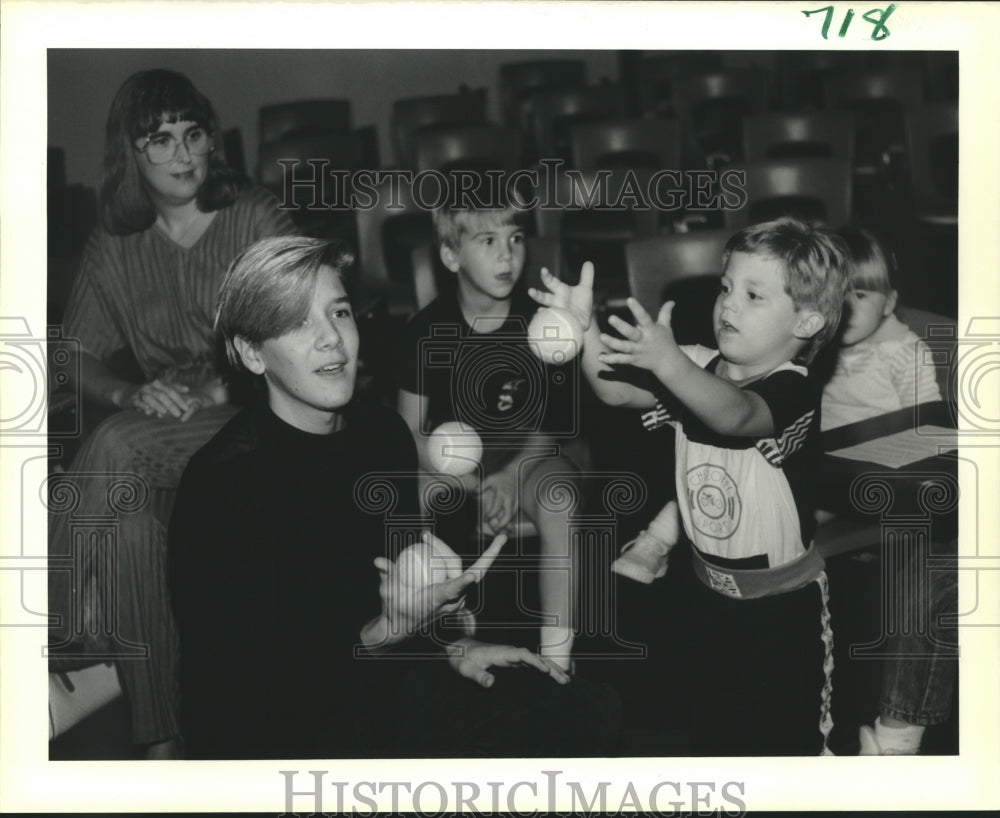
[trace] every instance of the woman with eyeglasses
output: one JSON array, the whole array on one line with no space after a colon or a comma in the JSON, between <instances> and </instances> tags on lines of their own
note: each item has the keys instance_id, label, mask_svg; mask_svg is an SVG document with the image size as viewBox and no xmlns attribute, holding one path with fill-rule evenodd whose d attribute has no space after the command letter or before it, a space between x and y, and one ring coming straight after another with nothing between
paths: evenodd
<instances>
[{"instance_id":1,"label":"woman with eyeglasses","mask_svg":"<svg viewBox=\"0 0 1000 818\"><path fill-rule=\"evenodd\" d=\"M79 341L80 389L86 398L115 412L87 438L62 481L78 497L72 510L51 503L50 554L71 554L72 523L89 516L108 518L118 538L113 560L105 571L112 593L105 597L103 615L118 673L131 707L133 742L146 746L146 757L176 757L180 747L176 673L177 639L169 607L164 570L166 526L173 495L187 461L236 412L218 369L212 322L219 287L227 267L243 248L260 238L297 232L272 195L256 188L225 164L216 114L210 103L184 75L156 68L129 76L115 96L108 116L100 197L100 224L86 246L65 314L64 335ZM85 577L63 578L50 607L81 605ZM126 349L142 371L142 382L132 382L110 369L108 359ZM54 645L69 642L75 618L70 614L50 637ZM111 488L122 476L140 487L124 502Z\"/></svg>"}]
</instances>

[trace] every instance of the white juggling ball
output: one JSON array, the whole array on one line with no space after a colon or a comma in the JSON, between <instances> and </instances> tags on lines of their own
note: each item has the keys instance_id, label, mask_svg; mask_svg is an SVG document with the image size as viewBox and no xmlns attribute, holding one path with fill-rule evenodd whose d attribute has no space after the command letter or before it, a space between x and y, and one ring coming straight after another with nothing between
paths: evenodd
<instances>
[{"instance_id":1,"label":"white juggling ball","mask_svg":"<svg viewBox=\"0 0 1000 818\"><path fill-rule=\"evenodd\" d=\"M533 350L546 364L563 364L572 358L582 350L584 330L577 318L568 310L557 307L543 307L537 310L528 327L528 339Z\"/></svg>"},{"instance_id":2,"label":"white juggling ball","mask_svg":"<svg viewBox=\"0 0 1000 818\"><path fill-rule=\"evenodd\" d=\"M483 448L481 439L474 429L463 427L457 420L441 424L431 435L428 441L428 457L435 471L459 476L473 471L481 460Z\"/></svg>"},{"instance_id":3,"label":"white juggling ball","mask_svg":"<svg viewBox=\"0 0 1000 818\"><path fill-rule=\"evenodd\" d=\"M408 547L400 553L396 563L401 583L411 587L422 587L452 579L461 575L462 571L461 559L452 549L438 539L431 542L422 541Z\"/></svg>"}]
</instances>

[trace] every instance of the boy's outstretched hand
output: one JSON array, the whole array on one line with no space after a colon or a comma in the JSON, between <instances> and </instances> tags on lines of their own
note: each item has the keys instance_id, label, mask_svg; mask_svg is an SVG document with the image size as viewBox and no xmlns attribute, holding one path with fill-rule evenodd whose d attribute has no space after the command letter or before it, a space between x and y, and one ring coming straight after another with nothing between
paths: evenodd
<instances>
[{"instance_id":1,"label":"boy's outstretched hand","mask_svg":"<svg viewBox=\"0 0 1000 818\"><path fill-rule=\"evenodd\" d=\"M485 688L490 688L496 679L488 668L497 667L532 667L548 675L558 684L567 684L571 679L562 669L524 647L485 643L472 639L461 639L447 647L450 665L461 675L476 682Z\"/></svg>"},{"instance_id":2,"label":"boy's outstretched hand","mask_svg":"<svg viewBox=\"0 0 1000 818\"><path fill-rule=\"evenodd\" d=\"M403 582L396 563L383 557L375 558L374 563L380 574L380 593L383 605L382 614L364 627L361 640L371 649L387 646L415 633L423 626L446 614L454 613L464 606L463 594L470 584L481 580L507 541L505 534L497 537L468 570L439 582L421 586L410 585ZM444 544L430 533L424 532L424 542Z\"/></svg>"},{"instance_id":3,"label":"boy's outstretched hand","mask_svg":"<svg viewBox=\"0 0 1000 818\"><path fill-rule=\"evenodd\" d=\"M668 379L677 355L684 357L676 343L671 327L671 318L674 302L666 302L661 308L655 323L636 299L630 297L626 303L636 320L636 325L632 326L616 316L610 316L609 322L623 337L618 338L602 333L601 340L612 351L599 353L598 358L602 363L614 365L619 364L630 365L650 371L665 383Z\"/></svg>"},{"instance_id":4,"label":"boy's outstretched hand","mask_svg":"<svg viewBox=\"0 0 1000 818\"><path fill-rule=\"evenodd\" d=\"M572 287L559 280L543 267L541 271L542 284L550 291L546 292L529 287L528 293L535 301L544 306L557 307L569 310L577 319L585 331L590 327L593 310L593 295L594 265L589 261L582 264L579 284Z\"/></svg>"}]
</instances>

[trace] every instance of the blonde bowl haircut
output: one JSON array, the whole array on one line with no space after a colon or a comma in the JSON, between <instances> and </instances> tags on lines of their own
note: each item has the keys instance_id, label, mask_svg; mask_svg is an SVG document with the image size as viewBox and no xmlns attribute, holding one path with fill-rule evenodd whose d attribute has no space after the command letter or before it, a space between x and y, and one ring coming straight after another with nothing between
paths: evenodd
<instances>
[{"instance_id":1,"label":"blonde bowl haircut","mask_svg":"<svg viewBox=\"0 0 1000 818\"><path fill-rule=\"evenodd\" d=\"M723 271L727 268L731 255L738 252L769 257L779 261L784 275L786 292L791 298L796 311L804 309L817 312L824 317L824 326L808 341L794 360L803 364L810 364L820 349L833 337L838 327L845 298L850 287L851 259L845 241L831 229L812 225L790 217L747 226L730 238L723 251Z\"/></svg>"},{"instance_id":2,"label":"blonde bowl haircut","mask_svg":"<svg viewBox=\"0 0 1000 818\"><path fill-rule=\"evenodd\" d=\"M338 275L350 297L350 274L355 256L343 242L295 236L262 238L245 248L232 262L223 280L217 302L214 330L224 343L227 360L238 371L246 371L234 341L237 336L256 346L269 339L280 337L300 325L308 315L318 273L321 267L328 266Z\"/></svg>"}]
</instances>

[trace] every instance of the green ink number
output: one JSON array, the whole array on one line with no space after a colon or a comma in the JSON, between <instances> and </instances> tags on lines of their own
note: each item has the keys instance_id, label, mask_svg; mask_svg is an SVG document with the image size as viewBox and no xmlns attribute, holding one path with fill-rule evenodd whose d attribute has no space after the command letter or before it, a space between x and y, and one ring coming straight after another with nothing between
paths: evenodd
<instances>
[{"instance_id":1,"label":"green ink number","mask_svg":"<svg viewBox=\"0 0 1000 818\"><path fill-rule=\"evenodd\" d=\"M854 17L855 13L853 9L849 9L846 14L838 34L839 38L844 38L851 23Z\"/></svg>"},{"instance_id":2,"label":"green ink number","mask_svg":"<svg viewBox=\"0 0 1000 818\"><path fill-rule=\"evenodd\" d=\"M874 27L870 38L877 41L883 40L891 34L885 23L889 17L897 7L897 4L890 4L884 10L880 9L871 9L862 16L867 22L872 23ZM882 15L877 18L873 19L873 15Z\"/></svg>"},{"instance_id":3,"label":"green ink number","mask_svg":"<svg viewBox=\"0 0 1000 818\"><path fill-rule=\"evenodd\" d=\"M897 4L890 4L884 9L870 9L862 15L863 19L872 24L873 28L871 39L878 41L884 40L891 34L885 23L897 7ZM802 10L801 13L807 17L821 13L825 15L821 30L822 39L828 39L829 30L834 16L835 8L833 4L813 10ZM846 35L855 15L854 9L850 8L846 12L837 36L843 39Z\"/></svg>"},{"instance_id":4,"label":"green ink number","mask_svg":"<svg viewBox=\"0 0 1000 818\"><path fill-rule=\"evenodd\" d=\"M822 39L827 39L828 33L833 16L834 10L833 5L810 11L803 10L801 13L808 17L814 14L825 12L826 16L821 31Z\"/></svg>"}]
</instances>

